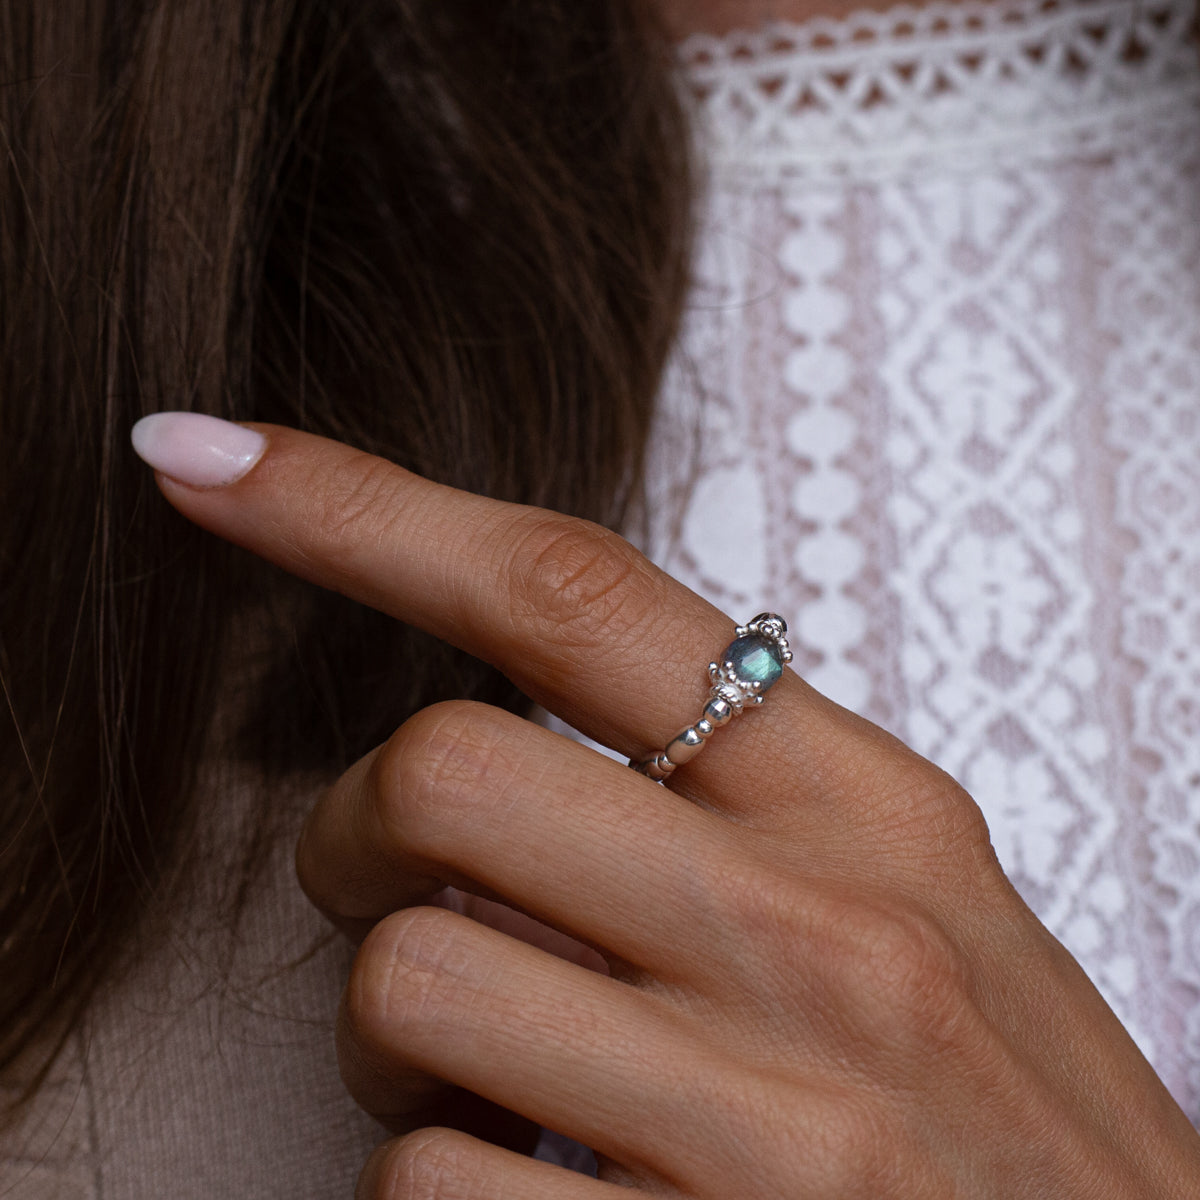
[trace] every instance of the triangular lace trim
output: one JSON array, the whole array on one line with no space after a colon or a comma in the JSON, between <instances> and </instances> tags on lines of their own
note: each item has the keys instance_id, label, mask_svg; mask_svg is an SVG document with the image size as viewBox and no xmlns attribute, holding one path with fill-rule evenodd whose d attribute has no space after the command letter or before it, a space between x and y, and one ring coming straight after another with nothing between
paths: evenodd
<instances>
[{"instance_id":1,"label":"triangular lace trim","mask_svg":"<svg viewBox=\"0 0 1200 1200\"><path fill-rule=\"evenodd\" d=\"M774 23L757 31L688 38L678 52L685 79L698 104L697 118L713 170L746 182L800 174L887 175L932 160L943 170L948 160L974 170L981 162L1077 151L1090 154L1109 153L1147 122L1194 120L1200 97L1200 53L1195 36L1195 0L969 0L855 13L842 19L815 18L800 24Z\"/></svg>"}]
</instances>

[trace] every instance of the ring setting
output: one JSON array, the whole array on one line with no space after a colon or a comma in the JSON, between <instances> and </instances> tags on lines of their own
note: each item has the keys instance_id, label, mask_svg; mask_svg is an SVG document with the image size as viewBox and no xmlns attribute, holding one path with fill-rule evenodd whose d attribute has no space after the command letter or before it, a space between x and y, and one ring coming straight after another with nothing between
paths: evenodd
<instances>
[{"instance_id":1,"label":"ring setting","mask_svg":"<svg viewBox=\"0 0 1200 1200\"><path fill-rule=\"evenodd\" d=\"M630 761L630 766L657 782L665 780L674 770L698 755L715 731L743 712L747 706L762 705L767 691L782 677L784 666L794 658L788 643L786 622L776 614L763 612L746 625L734 627L734 640L725 650L720 660L709 664L708 671L711 689L701 717L676 735L661 752L648 759Z\"/></svg>"}]
</instances>

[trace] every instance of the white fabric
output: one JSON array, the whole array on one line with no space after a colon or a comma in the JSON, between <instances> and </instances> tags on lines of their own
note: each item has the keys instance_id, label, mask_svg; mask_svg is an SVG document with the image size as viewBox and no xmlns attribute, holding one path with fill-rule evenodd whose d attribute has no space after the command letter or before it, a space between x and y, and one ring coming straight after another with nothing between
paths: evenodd
<instances>
[{"instance_id":1,"label":"white fabric","mask_svg":"<svg viewBox=\"0 0 1200 1200\"><path fill-rule=\"evenodd\" d=\"M791 615L797 667L819 690L886 727L960 779L984 807L1002 863L1033 908L1083 964L1194 1120L1200 1120L1200 77L1189 2L1002 0L875 13L687 43L684 52L709 140L713 183L683 358L664 399L657 513L679 513L675 529L660 521L656 555L672 573L741 620L764 608ZM698 466L691 496L669 462ZM679 436L701 422L699 440Z\"/></svg>"},{"instance_id":2,"label":"white fabric","mask_svg":"<svg viewBox=\"0 0 1200 1200\"><path fill-rule=\"evenodd\" d=\"M686 332L663 402L654 471L654 553L674 574L740 619L771 608L792 618L797 668L833 697L883 724L962 779L985 807L1002 860L1029 901L1087 968L1194 1120L1200 1117L1200 70L1188 35L1190 1L974 0L687 42L682 50L713 175ZM0 1193L15 1200L345 1196L380 1132L343 1095L329 1029L350 956L295 891L287 832L235 935L220 933L222 855L237 791L214 786L207 892L182 898L165 949L110 991L2 1158Z\"/></svg>"}]
</instances>

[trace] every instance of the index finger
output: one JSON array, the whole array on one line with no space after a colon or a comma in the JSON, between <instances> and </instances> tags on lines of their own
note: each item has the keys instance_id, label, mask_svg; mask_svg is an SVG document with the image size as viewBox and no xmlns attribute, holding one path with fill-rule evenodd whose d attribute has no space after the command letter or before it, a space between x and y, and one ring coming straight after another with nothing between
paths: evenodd
<instances>
[{"instance_id":1,"label":"index finger","mask_svg":"<svg viewBox=\"0 0 1200 1200\"><path fill-rule=\"evenodd\" d=\"M186 518L295 574L430 632L498 667L535 701L598 741L634 758L653 754L701 711L709 689L705 667L731 639L731 619L659 569L620 536L600 526L556 513L481 497L428 481L382 459L314 435L274 425L233 425L193 414L159 414L140 423L136 442L143 457L156 468L162 493ZM759 763L768 751L801 789L806 779L827 791L870 767L871 731L786 671L761 711L721 732L706 753L687 766L688 776L720 807L752 807L745 785L745 763ZM229 462L232 482L197 470L196 463Z\"/></svg>"}]
</instances>

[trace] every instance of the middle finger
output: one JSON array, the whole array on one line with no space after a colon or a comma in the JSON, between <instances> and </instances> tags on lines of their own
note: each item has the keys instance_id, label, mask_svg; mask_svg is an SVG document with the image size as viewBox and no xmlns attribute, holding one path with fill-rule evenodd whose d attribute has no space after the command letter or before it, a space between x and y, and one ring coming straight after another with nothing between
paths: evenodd
<instances>
[{"instance_id":1,"label":"middle finger","mask_svg":"<svg viewBox=\"0 0 1200 1200\"><path fill-rule=\"evenodd\" d=\"M708 955L727 960L726 914L715 912L716 896L724 907L740 886L757 886L764 872L737 826L672 794L602 755L504 711L462 701L441 704L416 714L383 746L363 759L318 801L305 826L297 852L298 875L310 899L343 927L364 929L388 913L418 902L448 882L477 894L496 896L631 967L651 969L659 979L682 981L704 971Z\"/></svg>"}]
</instances>

